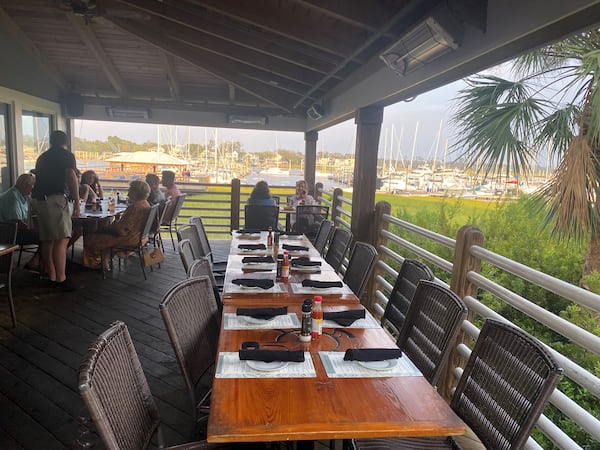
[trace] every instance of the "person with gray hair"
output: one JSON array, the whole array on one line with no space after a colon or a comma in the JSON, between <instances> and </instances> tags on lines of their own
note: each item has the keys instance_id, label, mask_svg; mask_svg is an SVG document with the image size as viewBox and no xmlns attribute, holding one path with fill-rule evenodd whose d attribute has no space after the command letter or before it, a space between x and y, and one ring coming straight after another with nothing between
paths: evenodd
<instances>
[{"instance_id":1,"label":"person with gray hair","mask_svg":"<svg viewBox=\"0 0 600 450\"><path fill-rule=\"evenodd\" d=\"M78 217L80 210L80 203L76 161L73 154L68 150L69 138L63 131L56 130L51 133L49 138L50 148L39 156L36 162L35 172L37 178L32 194L33 204L38 216L38 226L43 264L49 278L49 286L65 291L72 291L79 288L66 275L67 248L72 232L72 224L71 215ZM73 209L71 214L67 197L69 192L73 201Z\"/></svg>"}]
</instances>

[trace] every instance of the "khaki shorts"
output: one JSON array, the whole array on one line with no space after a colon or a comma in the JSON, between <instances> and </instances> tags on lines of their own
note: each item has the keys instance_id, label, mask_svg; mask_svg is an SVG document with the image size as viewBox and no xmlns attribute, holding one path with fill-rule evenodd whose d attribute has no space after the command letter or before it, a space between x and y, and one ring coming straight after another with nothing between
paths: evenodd
<instances>
[{"instance_id":1,"label":"khaki shorts","mask_svg":"<svg viewBox=\"0 0 600 450\"><path fill-rule=\"evenodd\" d=\"M38 228L40 241L54 241L72 237L72 224L71 215L67 200L65 196L61 194L54 194L47 197L47 200L38 200L34 199L34 206L38 216Z\"/></svg>"}]
</instances>

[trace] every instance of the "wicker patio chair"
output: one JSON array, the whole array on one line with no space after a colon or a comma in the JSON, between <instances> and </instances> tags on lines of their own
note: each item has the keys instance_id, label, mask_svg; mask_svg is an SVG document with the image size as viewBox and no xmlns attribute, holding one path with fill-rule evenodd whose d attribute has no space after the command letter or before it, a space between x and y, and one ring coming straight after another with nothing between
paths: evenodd
<instances>
[{"instance_id":1,"label":"wicker patio chair","mask_svg":"<svg viewBox=\"0 0 600 450\"><path fill-rule=\"evenodd\" d=\"M12 273L14 252L10 252L10 253L0 257L0 274L5 280L4 282L0 282L0 288L6 287L7 291L7 294L12 323L13 327L16 327L16 313L12 293ZM0 222L0 237L2 244L12 246L16 244L17 227L17 223Z\"/></svg>"},{"instance_id":2,"label":"wicker patio chair","mask_svg":"<svg viewBox=\"0 0 600 450\"><path fill-rule=\"evenodd\" d=\"M168 231L171 238L172 243L174 252L176 249L173 230L176 230L178 218L187 194L181 194L181 195L172 199L170 204L165 206L165 212L163 216L162 220L160 224L160 229Z\"/></svg>"},{"instance_id":3,"label":"wicker patio chair","mask_svg":"<svg viewBox=\"0 0 600 450\"><path fill-rule=\"evenodd\" d=\"M113 255L117 255L119 262L119 270L121 267L121 263L122 255L126 255L128 256L133 252L137 253L142 271L145 281L147 279L143 254L144 248L149 244L149 234L152 227L156 220L159 205L155 204L150 207L146 220L141 224L143 225L138 243L136 245L130 246L119 245L112 248L111 247L110 260L112 264ZM102 259L103 277L106 278L105 266L104 262ZM151 271L153 270L151 265L150 267Z\"/></svg>"},{"instance_id":4,"label":"wicker patio chair","mask_svg":"<svg viewBox=\"0 0 600 450\"><path fill-rule=\"evenodd\" d=\"M187 275L190 266L195 259L191 242L189 239L181 239L178 243L180 259L181 259L184 269Z\"/></svg>"},{"instance_id":5,"label":"wicker patio chair","mask_svg":"<svg viewBox=\"0 0 600 450\"><path fill-rule=\"evenodd\" d=\"M390 331L392 335L398 336L418 284L420 280L424 280L433 281L435 277L432 271L424 264L416 260L405 259L403 263L391 293L383 315L381 321L382 326Z\"/></svg>"},{"instance_id":6,"label":"wicker patio chair","mask_svg":"<svg viewBox=\"0 0 600 450\"><path fill-rule=\"evenodd\" d=\"M149 448L156 432L159 448L165 448L161 431L159 414L126 325L122 322L116 322L93 342L79 370L78 389L91 416L97 432L107 450L137 450ZM226 447L209 445L205 440L167 448L168 450L221 449Z\"/></svg>"},{"instance_id":7,"label":"wicker patio chair","mask_svg":"<svg viewBox=\"0 0 600 450\"><path fill-rule=\"evenodd\" d=\"M364 291L377 259L377 251L372 245L362 242L355 242L343 280L354 293L359 299Z\"/></svg>"},{"instance_id":8,"label":"wicker patio chair","mask_svg":"<svg viewBox=\"0 0 600 450\"><path fill-rule=\"evenodd\" d=\"M162 237L160 232L161 230L161 225L164 221L167 213L171 207L172 200L168 199L163 204L159 203L159 206L157 215L157 219L151 229L149 235L149 237L155 247L160 246L164 254L164 245Z\"/></svg>"},{"instance_id":9,"label":"wicker patio chair","mask_svg":"<svg viewBox=\"0 0 600 450\"><path fill-rule=\"evenodd\" d=\"M325 256L326 261L337 273L340 270L347 250L352 239L352 233L346 229L336 228Z\"/></svg>"},{"instance_id":10,"label":"wicker patio chair","mask_svg":"<svg viewBox=\"0 0 600 450\"><path fill-rule=\"evenodd\" d=\"M306 235L311 242L315 240L321 223L328 218L329 212L329 206L313 205L300 205L296 207L296 214L294 228L294 232L300 232Z\"/></svg>"},{"instance_id":11,"label":"wicker patio chair","mask_svg":"<svg viewBox=\"0 0 600 450\"><path fill-rule=\"evenodd\" d=\"M204 251L200 237L196 226L192 224L185 224L178 227L176 232L177 238L179 242L185 239L189 240L193 254L194 259L203 256L207 256Z\"/></svg>"},{"instance_id":12,"label":"wicker patio chair","mask_svg":"<svg viewBox=\"0 0 600 450\"><path fill-rule=\"evenodd\" d=\"M321 223L313 244L316 250L323 256L334 226L333 222L329 220L323 220Z\"/></svg>"},{"instance_id":13,"label":"wicker patio chair","mask_svg":"<svg viewBox=\"0 0 600 450\"><path fill-rule=\"evenodd\" d=\"M270 227L275 231L281 229L278 223L279 211L279 206L259 205L249 205L245 205L245 223L244 227L247 229L262 230L266 230Z\"/></svg>"},{"instance_id":14,"label":"wicker patio chair","mask_svg":"<svg viewBox=\"0 0 600 450\"><path fill-rule=\"evenodd\" d=\"M451 401L451 407L457 414L473 431L487 449L522 449L561 376L562 370L538 340L513 326L489 318L484 324ZM460 448L452 437L414 439L408 438L354 440L355 449L453 449Z\"/></svg>"},{"instance_id":15,"label":"wicker patio chair","mask_svg":"<svg viewBox=\"0 0 600 450\"><path fill-rule=\"evenodd\" d=\"M201 380L209 368L213 366L216 354L220 322L217 304L209 277L195 277L184 280L173 287L165 296L159 307L170 339L187 387L195 419L203 418L202 414L207 412L205 404L210 396L210 389L203 393L203 397L198 401Z\"/></svg>"},{"instance_id":16,"label":"wicker patio chair","mask_svg":"<svg viewBox=\"0 0 600 450\"><path fill-rule=\"evenodd\" d=\"M436 385L442 373L460 327L467 314L467 308L463 301L450 289L431 281L420 281L417 287L398 338L397 345L419 369L423 375L432 385Z\"/></svg>"},{"instance_id":17,"label":"wicker patio chair","mask_svg":"<svg viewBox=\"0 0 600 450\"><path fill-rule=\"evenodd\" d=\"M211 269L211 263L209 259L205 257L201 257L194 260L189 266L187 273L187 278L192 278L202 276L208 277L211 283L219 311L222 311L222 301L221 297L222 285L220 287L217 283L215 276Z\"/></svg>"},{"instance_id":18,"label":"wicker patio chair","mask_svg":"<svg viewBox=\"0 0 600 450\"><path fill-rule=\"evenodd\" d=\"M203 249L203 254L199 255L196 255L196 257L202 256L209 257L211 261L213 267L213 271L218 273L225 272L227 264L227 256L220 260L215 258L215 255L213 251L205 228L202 220L200 216L192 216L189 223L196 226L202 249Z\"/></svg>"}]
</instances>

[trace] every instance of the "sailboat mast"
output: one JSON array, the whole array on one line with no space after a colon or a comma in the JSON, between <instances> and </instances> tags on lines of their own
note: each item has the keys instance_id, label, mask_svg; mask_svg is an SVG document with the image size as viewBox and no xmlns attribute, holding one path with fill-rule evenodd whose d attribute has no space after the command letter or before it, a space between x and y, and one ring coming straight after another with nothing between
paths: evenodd
<instances>
[{"instance_id":1,"label":"sailboat mast","mask_svg":"<svg viewBox=\"0 0 600 450\"><path fill-rule=\"evenodd\" d=\"M414 135L413 144L411 153L410 166L410 170L412 170L416 144L417 140L418 130L419 126L419 122L417 121Z\"/></svg>"}]
</instances>

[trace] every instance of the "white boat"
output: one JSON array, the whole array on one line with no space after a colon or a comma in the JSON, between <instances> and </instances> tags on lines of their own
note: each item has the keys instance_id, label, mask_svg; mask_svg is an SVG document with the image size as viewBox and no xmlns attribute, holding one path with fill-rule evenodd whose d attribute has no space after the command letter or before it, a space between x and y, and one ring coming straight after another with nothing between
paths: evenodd
<instances>
[{"instance_id":1,"label":"white boat","mask_svg":"<svg viewBox=\"0 0 600 450\"><path fill-rule=\"evenodd\" d=\"M276 167L270 167L266 169L261 171L260 172L261 175L278 176L288 176L290 175L290 171Z\"/></svg>"}]
</instances>

